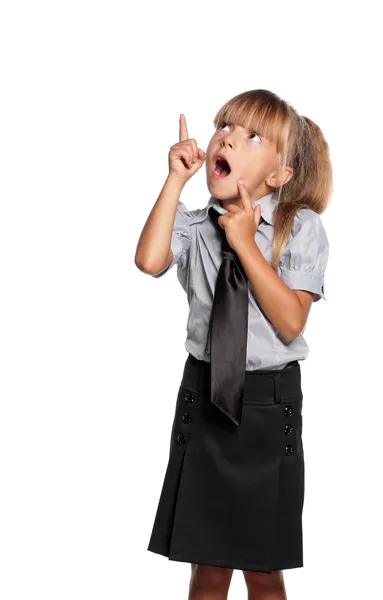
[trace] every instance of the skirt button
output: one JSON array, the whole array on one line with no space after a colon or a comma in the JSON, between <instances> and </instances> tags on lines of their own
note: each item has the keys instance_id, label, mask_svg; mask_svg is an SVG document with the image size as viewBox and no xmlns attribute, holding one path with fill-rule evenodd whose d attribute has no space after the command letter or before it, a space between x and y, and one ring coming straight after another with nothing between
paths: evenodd
<instances>
[{"instance_id":1,"label":"skirt button","mask_svg":"<svg viewBox=\"0 0 383 600\"><path fill-rule=\"evenodd\" d=\"M291 445L289 444L285 446L285 454L289 456L290 455L292 454L293 450Z\"/></svg>"},{"instance_id":2,"label":"skirt button","mask_svg":"<svg viewBox=\"0 0 383 600\"><path fill-rule=\"evenodd\" d=\"M284 408L284 412L285 416L291 416L291 415L293 412L293 407L290 405L289 405Z\"/></svg>"},{"instance_id":3,"label":"skirt button","mask_svg":"<svg viewBox=\"0 0 383 600\"><path fill-rule=\"evenodd\" d=\"M184 398L186 403L190 403L190 404L194 402L194 399L191 393L192 392L187 392L185 396L185 398Z\"/></svg>"},{"instance_id":4,"label":"skirt button","mask_svg":"<svg viewBox=\"0 0 383 600\"><path fill-rule=\"evenodd\" d=\"M187 424L190 423L191 419L191 417L189 413L185 412L182 416L181 418L182 418L183 423Z\"/></svg>"},{"instance_id":5,"label":"skirt button","mask_svg":"<svg viewBox=\"0 0 383 600\"><path fill-rule=\"evenodd\" d=\"M293 427L291 424L286 424L285 427L285 433L286 435L290 435L292 433Z\"/></svg>"},{"instance_id":6,"label":"skirt button","mask_svg":"<svg viewBox=\"0 0 383 600\"><path fill-rule=\"evenodd\" d=\"M183 433L179 433L177 436L177 442L179 445L183 445L185 442L185 435L184 437Z\"/></svg>"}]
</instances>

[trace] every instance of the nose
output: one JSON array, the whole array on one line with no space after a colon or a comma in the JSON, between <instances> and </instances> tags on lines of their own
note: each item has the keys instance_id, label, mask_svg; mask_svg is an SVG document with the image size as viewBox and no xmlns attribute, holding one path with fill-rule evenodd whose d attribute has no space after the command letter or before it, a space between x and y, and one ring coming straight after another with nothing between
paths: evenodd
<instances>
[{"instance_id":1,"label":"nose","mask_svg":"<svg viewBox=\"0 0 383 600\"><path fill-rule=\"evenodd\" d=\"M236 135L234 131L232 130L224 136L223 135L221 143L222 147L224 147L228 146L232 149L234 149L236 144L235 135Z\"/></svg>"}]
</instances>

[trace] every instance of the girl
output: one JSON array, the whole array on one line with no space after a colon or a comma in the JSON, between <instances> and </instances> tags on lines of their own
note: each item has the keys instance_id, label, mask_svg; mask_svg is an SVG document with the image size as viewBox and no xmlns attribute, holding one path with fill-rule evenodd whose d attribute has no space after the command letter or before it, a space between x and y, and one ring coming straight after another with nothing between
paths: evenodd
<instances>
[{"instance_id":1,"label":"girl","mask_svg":"<svg viewBox=\"0 0 383 600\"><path fill-rule=\"evenodd\" d=\"M227 599L233 569L242 569L251 600L286 600L283 570L303 566L302 517L304 498L304 459L302 437L302 400L300 361L306 359L309 349L303 335L312 302L324 298L324 277L330 247L320 216L327 206L332 192L332 171L328 145L319 127L271 91L257 89L240 94L225 103L214 119L215 130L205 154L189 136L184 115L180 115L180 139L169 151L169 175L142 231L135 258L138 269L159 278L176 264L178 279L186 292L190 308L185 347L188 353L179 389L171 435L170 455L148 549L172 560L191 562L190 600ZM205 208L190 211L179 199L183 186L205 164L210 198Z\"/></svg>"}]
</instances>

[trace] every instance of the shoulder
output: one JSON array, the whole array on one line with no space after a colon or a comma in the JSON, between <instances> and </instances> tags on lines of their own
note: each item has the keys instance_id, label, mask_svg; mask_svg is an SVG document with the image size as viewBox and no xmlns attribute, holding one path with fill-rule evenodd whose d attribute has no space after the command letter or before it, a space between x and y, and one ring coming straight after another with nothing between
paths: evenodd
<instances>
[{"instance_id":1,"label":"shoulder","mask_svg":"<svg viewBox=\"0 0 383 600\"><path fill-rule=\"evenodd\" d=\"M303 208L298 211L294 217L293 226L292 224L290 240L291 239L298 235L302 240L306 235L308 239L316 239L319 244L328 245L328 238L321 216L313 210L308 208Z\"/></svg>"},{"instance_id":2,"label":"shoulder","mask_svg":"<svg viewBox=\"0 0 383 600\"><path fill-rule=\"evenodd\" d=\"M207 216L208 206L203 207L205 208L196 209L192 210L188 209L184 202L179 201L177 207L177 214L186 221L188 225L194 225L204 220Z\"/></svg>"}]
</instances>

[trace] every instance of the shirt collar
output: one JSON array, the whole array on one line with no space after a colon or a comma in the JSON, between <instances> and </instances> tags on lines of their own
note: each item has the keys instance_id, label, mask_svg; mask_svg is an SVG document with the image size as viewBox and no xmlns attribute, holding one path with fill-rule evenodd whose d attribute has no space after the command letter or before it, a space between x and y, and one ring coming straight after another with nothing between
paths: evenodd
<instances>
[{"instance_id":1,"label":"shirt collar","mask_svg":"<svg viewBox=\"0 0 383 600\"><path fill-rule=\"evenodd\" d=\"M257 200L252 202L252 206L253 210L258 204L261 204L261 216L265 221L271 225L274 225L272 218L273 212L277 202L274 190ZM212 196L211 196L208 203L207 207L207 211L212 205L219 213L224 214L228 211L220 205L219 200Z\"/></svg>"}]
</instances>

